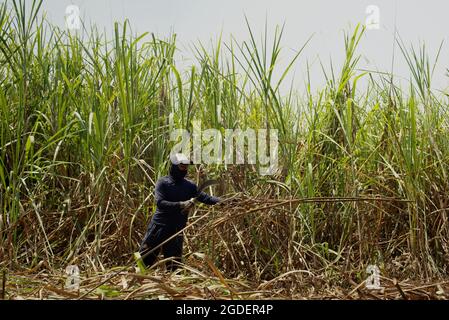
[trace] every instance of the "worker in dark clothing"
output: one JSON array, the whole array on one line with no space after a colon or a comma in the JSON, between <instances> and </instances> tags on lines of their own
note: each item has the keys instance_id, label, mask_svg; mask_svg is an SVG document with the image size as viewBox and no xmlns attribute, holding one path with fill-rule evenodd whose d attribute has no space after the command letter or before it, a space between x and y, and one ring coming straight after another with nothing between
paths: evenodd
<instances>
[{"instance_id":1,"label":"worker in dark clothing","mask_svg":"<svg viewBox=\"0 0 449 320\"><path fill-rule=\"evenodd\" d=\"M177 262L181 262L183 242L183 235L181 234L176 237L152 252L150 251L182 229L186 226L189 212L193 207L195 199L210 206L220 202L219 198L208 195L203 192L198 193L197 185L184 178L187 174L190 162L184 154L175 154L170 157L171 164L169 175L161 178L156 182L155 191L156 211L153 216L139 250L142 256L144 264L148 267L153 265L161 249L165 258L174 258L167 265L167 269L172 271L177 268Z\"/></svg>"}]
</instances>

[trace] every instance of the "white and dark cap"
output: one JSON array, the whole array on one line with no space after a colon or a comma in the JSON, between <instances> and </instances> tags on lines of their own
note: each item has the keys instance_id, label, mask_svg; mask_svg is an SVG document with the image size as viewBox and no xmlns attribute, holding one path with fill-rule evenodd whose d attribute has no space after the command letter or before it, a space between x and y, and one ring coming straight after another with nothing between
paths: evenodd
<instances>
[{"instance_id":1,"label":"white and dark cap","mask_svg":"<svg viewBox=\"0 0 449 320\"><path fill-rule=\"evenodd\" d=\"M175 165L184 164L188 165L192 163L191 162L185 154L180 153L170 154L170 159L171 163Z\"/></svg>"}]
</instances>

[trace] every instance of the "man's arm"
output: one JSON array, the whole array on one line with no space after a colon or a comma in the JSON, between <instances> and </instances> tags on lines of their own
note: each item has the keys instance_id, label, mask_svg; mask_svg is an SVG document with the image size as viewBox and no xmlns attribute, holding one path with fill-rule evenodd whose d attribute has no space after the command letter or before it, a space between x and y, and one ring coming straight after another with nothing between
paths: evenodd
<instances>
[{"instance_id":1,"label":"man's arm","mask_svg":"<svg viewBox=\"0 0 449 320\"><path fill-rule=\"evenodd\" d=\"M201 202L205 204L212 205L214 205L220 202L221 200L220 198L212 196L209 195L204 192L200 192L196 199Z\"/></svg>"},{"instance_id":2,"label":"man's arm","mask_svg":"<svg viewBox=\"0 0 449 320\"><path fill-rule=\"evenodd\" d=\"M164 181L159 180L156 184L155 189L155 198L156 204L159 209L168 210L180 209L180 203L178 202L174 202L166 200L167 198L166 192L165 189Z\"/></svg>"}]
</instances>

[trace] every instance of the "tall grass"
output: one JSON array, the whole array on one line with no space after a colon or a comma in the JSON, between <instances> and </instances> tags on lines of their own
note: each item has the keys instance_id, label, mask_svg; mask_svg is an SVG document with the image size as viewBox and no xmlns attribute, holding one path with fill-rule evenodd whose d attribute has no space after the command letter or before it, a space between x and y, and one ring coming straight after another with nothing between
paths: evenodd
<instances>
[{"instance_id":1,"label":"tall grass","mask_svg":"<svg viewBox=\"0 0 449 320\"><path fill-rule=\"evenodd\" d=\"M223 41L221 37L210 48L200 43L194 47L195 63L184 71L177 68L176 61L176 36L160 39L151 34L133 35L128 22L114 24L114 38L108 39L93 27L82 36L62 30L41 19L41 1L11 1L0 5L0 243L1 263L9 265L25 264L32 267L42 260L52 263L82 262L96 269L128 261L140 240L154 208L152 193L156 179L165 173L169 148L169 115L173 114L175 125L192 130L192 120L201 120L204 128L262 128L279 130L281 171L270 178L258 176L257 166L210 166L208 175L220 176L228 183L220 190L224 194L242 192L251 199L224 212L217 210L202 227L192 230L189 250L207 252L226 275L244 274L255 279L274 277L294 269L331 270L334 265L359 268L365 265L409 257L411 271L429 277L447 272L448 242L447 208L449 148L446 137L448 133L447 96L437 96L431 87L432 63L423 47L418 51L399 42L403 56L409 65L412 81L408 87L400 88L386 75L358 71L357 46L365 33L360 26L344 37L346 57L338 74L325 71L326 85L314 93L309 81L305 100L292 87L286 97L281 94L281 85L295 62L301 58L302 47L283 70L279 70L283 27L275 30L271 45L267 40L271 35L267 26L260 42L248 22L248 42ZM367 202L300 203L250 213L262 200L329 196L409 198L410 202ZM192 177L199 180L204 173L202 167L196 167ZM357 86L362 77L369 84L362 93ZM218 230L216 221L229 214Z\"/></svg>"}]
</instances>

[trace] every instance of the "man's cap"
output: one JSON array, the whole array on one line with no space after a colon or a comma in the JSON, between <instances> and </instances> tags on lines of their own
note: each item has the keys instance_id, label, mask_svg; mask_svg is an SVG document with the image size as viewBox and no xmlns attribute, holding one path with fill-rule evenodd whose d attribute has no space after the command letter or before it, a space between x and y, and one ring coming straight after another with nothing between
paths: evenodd
<instances>
[{"instance_id":1,"label":"man's cap","mask_svg":"<svg viewBox=\"0 0 449 320\"><path fill-rule=\"evenodd\" d=\"M192 164L191 162L185 154L180 153L170 154L170 160L172 164L177 165L181 164L185 164L187 165Z\"/></svg>"}]
</instances>

